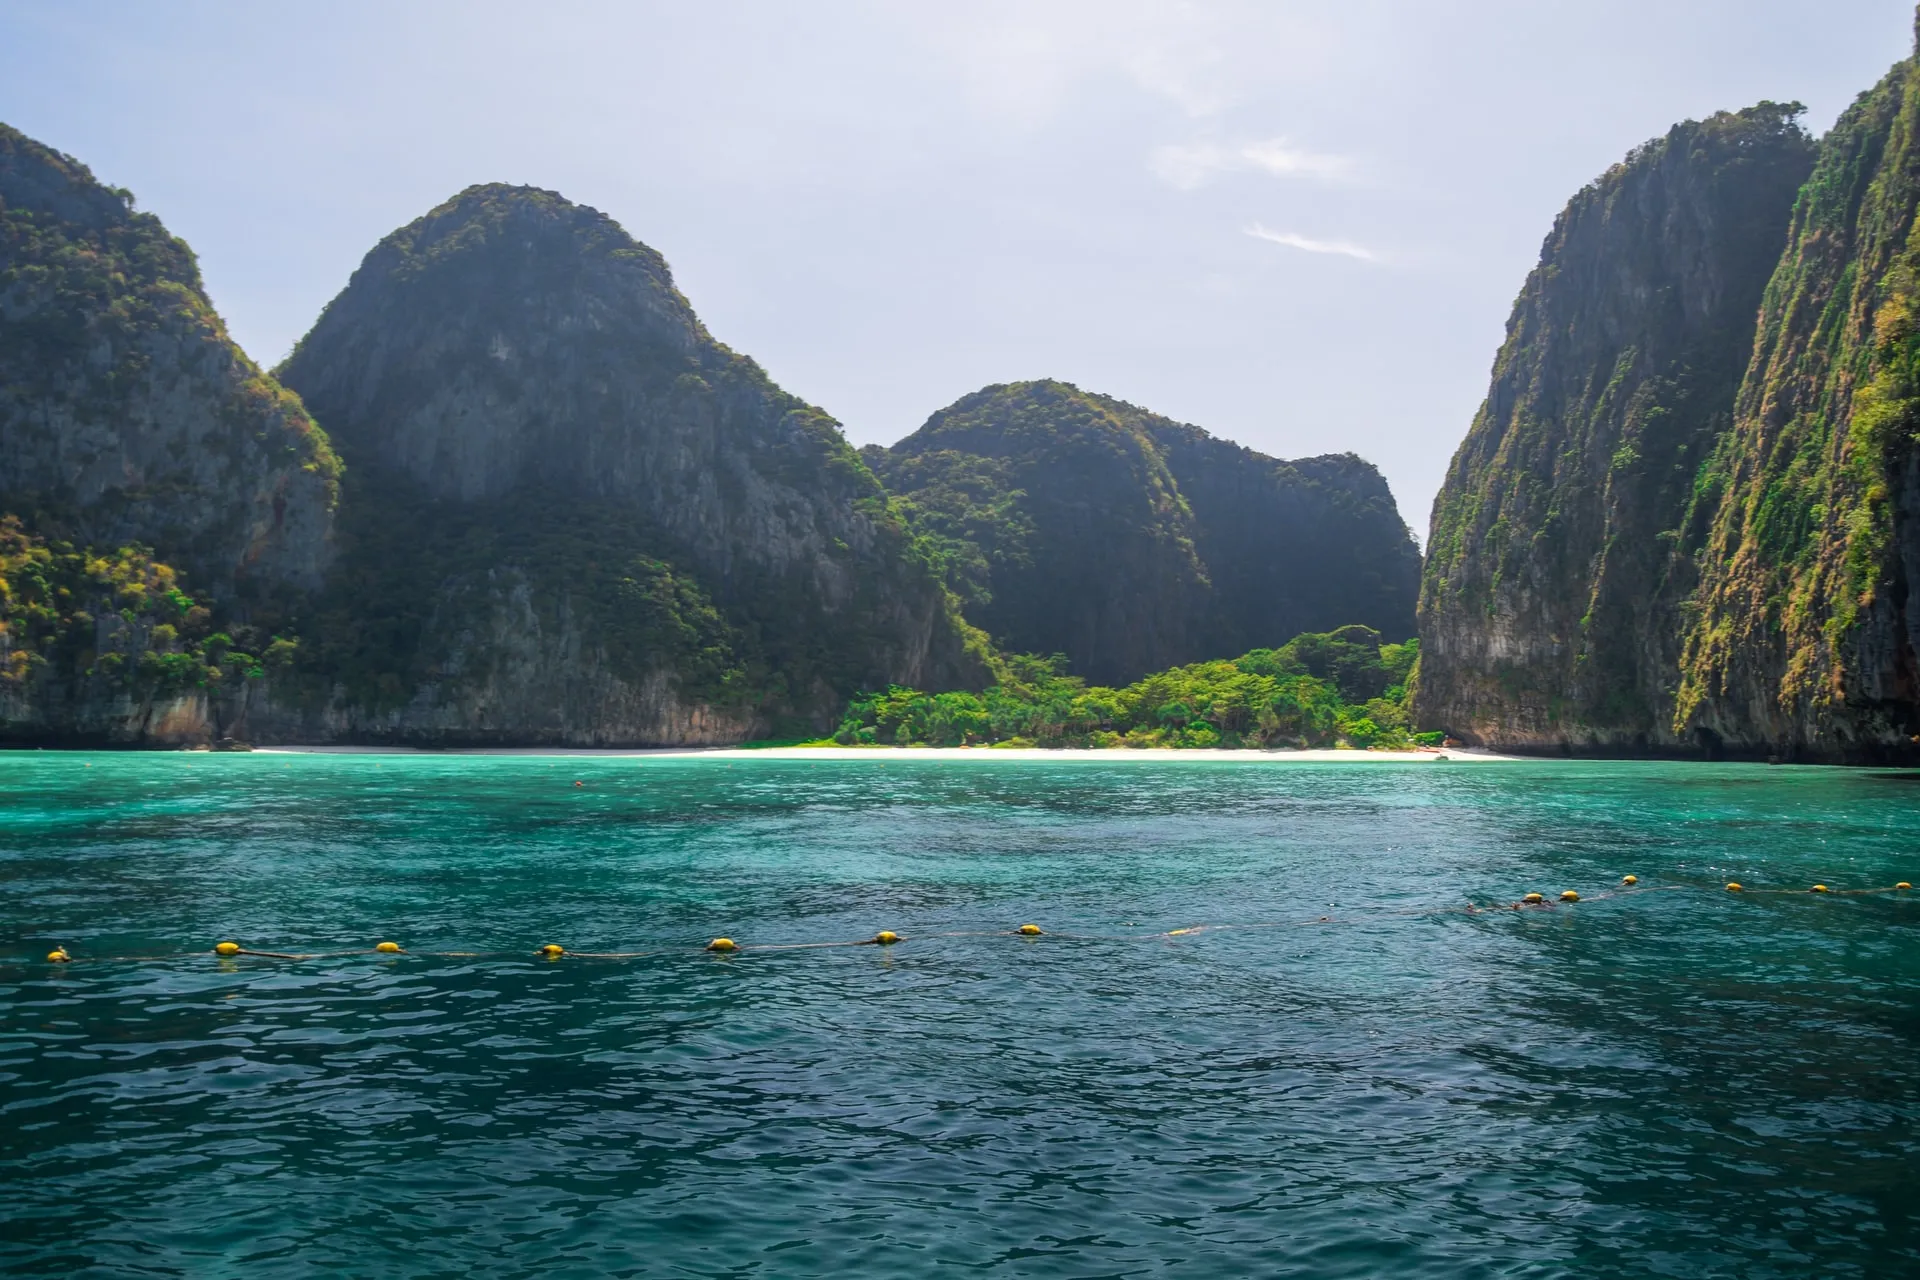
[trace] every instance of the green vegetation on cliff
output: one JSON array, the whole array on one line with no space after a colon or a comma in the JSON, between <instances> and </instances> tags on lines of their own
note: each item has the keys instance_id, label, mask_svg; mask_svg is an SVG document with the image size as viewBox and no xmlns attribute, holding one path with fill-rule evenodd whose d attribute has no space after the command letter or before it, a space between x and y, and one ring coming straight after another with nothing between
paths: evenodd
<instances>
[{"instance_id":1,"label":"green vegetation on cliff","mask_svg":"<svg viewBox=\"0 0 1920 1280\"><path fill-rule=\"evenodd\" d=\"M1763 104L1676 125L1577 194L1560 215L1513 309L1486 401L1459 449L1434 507L1420 608L1423 663L1415 699L1422 721L1474 740L1507 747L1649 748L1679 743L1671 726L1685 616L1716 494L1713 457L1733 423L1734 400L1752 350L1754 315L1783 244L1797 191L1813 164L1814 145L1797 124L1798 104Z\"/></svg>"},{"instance_id":2,"label":"green vegetation on cliff","mask_svg":"<svg viewBox=\"0 0 1920 1280\"><path fill-rule=\"evenodd\" d=\"M131 193L99 184L81 163L0 125L0 578L0 736L16 741L152 742L203 739L243 712L272 669L285 667L298 645L278 637L324 575L342 467L328 440L294 394L262 372L234 345L204 293L194 255L153 216L135 210Z\"/></svg>"},{"instance_id":3,"label":"green vegetation on cliff","mask_svg":"<svg viewBox=\"0 0 1920 1280\"><path fill-rule=\"evenodd\" d=\"M381 240L280 370L265 375L226 337L188 248L69 158L0 127L0 517L1 734L18 739L188 743L227 733L260 740L614 744L711 742L828 729L858 689L929 687L986 708L1030 704L1023 734L1183 743L1400 740L1405 670L1358 691L1351 672L1412 657L1364 628L1270 650L1280 639L1354 620L1405 635L1417 554L1377 471L1349 455L1281 463L1120 402L1052 382L990 388L948 409L896 449L868 455L901 492L891 495L828 415L779 389L755 363L711 338L660 258L603 215L532 187L474 186ZM1004 659L961 609L991 622L1003 648L1052 652L1111 685L1186 663L1116 690L1065 676L1059 663ZM1045 720L1065 692L1116 701L1090 722ZM1237 663L1193 661L1247 650Z\"/></svg>"},{"instance_id":4,"label":"green vegetation on cliff","mask_svg":"<svg viewBox=\"0 0 1920 1280\"><path fill-rule=\"evenodd\" d=\"M1093 680L1118 681L1197 655L1190 632L1206 607L1211 586L1195 549L1194 517L1149 433L1129 408L1062 383L1042 382L989 388L960 399L888 451L870 446L863 454L938 552L971 620L1008 651L1060 652Z\"/></svg>"},{"instance_id":5,"label":"green vegetation on cliff","mask_svg":"<svg viewBox=\"0 0 1920 1280\"><path fill-rule=\"evenodd\" d=\"M147 543L223 597L249 587L314 586L324 568L328 524L341 470L328 440L294 395L263 373L233 344L205 295L193 253L152 215L135 211L131 193L102 185L78 162L0 124L0 508L30 520L36 531L98 545Z\"/></svg>"},{"instance_id":6,"label":"green vegetation on cliff","mask_svg":"<svg viewBox=\"0 0 1920 1280\"><path fill-rule=\"evenodd\" d=\"M1920 60L1908 59L1848 109L1822 143L1820 158L1799 199L1785 253L1766 290L1751 367L1736 404L1736 423L1702 478L1703 494L1717 499L1703 565L1699 616L1688 638L1675 724L1734 741L1759 739L1790 753L1909 754L1920 741L1920 473L1920 244Z\"/></svg>"},{"instance_id":7,"label":"green vegetation on cliff","mask_svg":"<svg viewBox=\"0 0 1920 1280\"><path fill-rule=\"evenodd\" d=\"M202 694L215 704L229 704L272 670L283 670L293 661L296 643L244 627L219 631L216 612L183 592L176 571L136 545L101 552L27 533L16 517L0 517L0 738L115 738L116 722L150 717L156 704L184 695Z\"/></svg>"},{"instance_id":8,"label":"green vegetation on cliff","mask_svg":"<svg viewBox=\"0 0 1920 1280\"><path fill-rule=\"evenodd\" d=\"M898 686L854 699L834 737L842 745L986 745L1064 747L1403 747L1439 739L1439 734L1412 734L1407 707L1407 682L1418 652L1417 642L1382 644L1379 632L1353 624L1330 633L1302 634L1278 649L1257 649L1235 660L1195 663L1156 673L1123 688L1099 687L1062 673L1060 658L1015 657L1000 681L982 692L928 693Z\"/></svg>"},{"instance_id":9,"label":"green vegetation on cliff","mask_svg":"<svg viewBox=\"0 0 1920 1280\"><path fill-rule=\"evenodd\" d=\"M382 737L489 740L512 734L511 719L536 722L535 741L728 741L781 725L825 725L853 690L899 679L975 687L987 677L981 637L965 624L921 540L826 414L779 389L755 363L713 340L674 285L664 260L600 213L531 187L474 186L379 243L279 372L328 424L350 466L339 523L340 563L321 599L303 670L302 715Z\"/></svg>"},{"instance_id":10,"label":"green vegetation on cliff","mask_svg":"<svg viewBox=\"0 0 1920 1280\"><path fill-rule=\"evenodd\" d=\"M785 674L771 669L754 636L724 617L697 581L653 554L661 540L635 512L613 503L571 501L564 495L538 489L468 503L437 502L403 477L371 468L353 478L341 509L341 547L336 568L305 616L305 643L288 695L311 712L337 698L378 715L398 712L425 686L456 702L484 686L517 639L490 636L502 597L518 597L528 616L553 621L570 614L575 630L597 646L609 674L637 686L659 669L672 671L677 695L706 704L743 709L783 695Z\"/></svg>"},{"instance_id":11,"label":"green vegetation on cliff","mask_svg":"<svg viewBox=\"0 0 1920 1280\"><path fill-rule=\"evenodd\" d=\"M987 387L954 403L890 449L869 446L862 454L897 498L974 621L1007 650L1061 653L1091 680L1119 682L1168 665L1247 649L1354 619L1400 635L1411 630L1419 554L1377 470L1350 455L1282 462L1212 437L1205 432L1058 381Z\"/></svg>"},{"instance_id":12,"label":"green vegetation on cliff","mask_svg":"<svg viewBox=\"0 0 1920 1280\"><path fill-rule=\"evenodd\" d=\"M1797 107L1770 104L1677 127L1574 198L1517 305L1487 404L1457 456L1436 509L1421 607L1422 665L1414 700L1422 721L1502 746L1701 748L1791 759L1920 759L1920 227L1920 60L1910 58L1857 100L1814 148L1793 122Z\"/></svg>"}]
</instances>

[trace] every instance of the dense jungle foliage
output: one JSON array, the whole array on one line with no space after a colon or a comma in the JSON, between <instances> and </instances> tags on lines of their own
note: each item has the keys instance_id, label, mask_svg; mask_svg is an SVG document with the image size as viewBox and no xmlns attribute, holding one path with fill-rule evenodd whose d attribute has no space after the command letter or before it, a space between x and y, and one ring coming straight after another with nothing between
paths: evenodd
<instances>
[{"instance_id":1,"label":"dense jungle foliage","mask_svg":"<svg viewBox=\"0 0 1920 1280\"><path fill-rule=\"evenodd\" d=\"M1001 680L981 693L931 693L898 687L854 699L833 740L844 745L993 745L1011 747L1333 747L1400 749L1439 743L1442 734L1414 732L1408 716L1408 684L1418 653L1418 642L1382 643L1380 632L1355 624L1331 632L1302 634L1277 649L1256 649L1236 659L1201 662L1159 672L1122 688L1095 686L1066 673L1062 657L1011 657Z\"/></svg>"},{"instance_id":2,"label":"dense jungle foliage","mask_svg":"<svg viewBox=\"0 0 1920 1280\"><path fill-rule=\"evenodd\" d=\"M47 680L65 687L80 681L102 692L156 698L202 689L217 693L291 664L296 643L247 628L218 629L215 613L182 590L175 570L136 545L102 552L28 534L15 516L0 517L0 685L18 689Z\"/></svg>"}]
</instances>

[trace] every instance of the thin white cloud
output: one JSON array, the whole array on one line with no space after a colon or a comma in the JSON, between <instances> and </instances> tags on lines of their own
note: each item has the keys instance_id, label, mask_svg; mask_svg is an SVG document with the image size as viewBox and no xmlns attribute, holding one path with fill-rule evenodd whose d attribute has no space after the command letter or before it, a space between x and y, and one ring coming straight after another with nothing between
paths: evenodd
<instances>
[{"instance_id":1,"label":"thin white cloud","mask_svg":"<svg viewBox=\"0 0 1920 1280\"><path fill-rule=\"evenodd\" d=\"M1274 231L1256 223L1245 228L1245 234L1258 239L1315 254L1346 256L1368 262L1380 262L1381 258L1377 253L1353 242L1344 240L1317 240L1291 232Z\"/></svg>"},{"instance_id":2,"label":"thin white cloud","mask_svg":"<svg viewBox=\"0 0 1920 1280\"><path fill-rule=\"evenodd\" d=\"M1266 141L1250 143L1240 153L1251 166L1278 176L1304 176L1337 180L1350 174L1354 165L1348 157L1306 151L1288 146L1284 137Z\"/></svg>"},{"instance_id":3,"label":"thin white cloud","mask_svg":"<svg viewBox=\"0 0 1920 1280\"><path fill-rule=\"evenodd\" d=\"M1221 173L1257 171L1284 178L1301 178L1325 182L1339 182L1351 176L1355 165L1349 157L1307 151L1290 145L1284 137L1227 145L1208 143L1161 146L1149 156L1149 167L1159 178L1182 190L1193 190Z\"/></svg>"},{"instance_id":4,"label":"thin white cloud","mask_svg":"<svg viewBox=\"0 0 1920 1280\"><path fill-rule=\"evenodd\" d=\"M872 21L913 31L938 62L958 72L967 95L983 113L1009 123L1039 124L1057 115L1076 99L1097 92L1100 83L1116 78L1192 120L1216 118L1236 103L1266 91L1277 76L1293 85L1322 72L1332 61L1328 51L1343 38L1339 23L1266 0L1071 0L980 0L964 5L902 5L866 0L859 7Z\"/></svg>"}]
</instances>

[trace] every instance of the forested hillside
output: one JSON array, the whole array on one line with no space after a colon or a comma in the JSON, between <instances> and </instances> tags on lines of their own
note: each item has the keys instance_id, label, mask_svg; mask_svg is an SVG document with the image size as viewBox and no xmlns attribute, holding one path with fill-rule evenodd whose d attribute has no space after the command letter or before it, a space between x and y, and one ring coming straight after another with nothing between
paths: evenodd
<instances>
[{"instance_id":1,"label":"forested hillside","mask_svg":"<svg viewBox=\"0 0 1920 1280\"><path fill-rule=\"evenodd\" d=\"M225 336L186 246L72 159L0 129L0 552L0 736L24 741L193 742L234 735L263 741L625 744L718 742L831 727L854 692L903 680L966 689L991 678L986 640L965 623L927 549L827 415L778 389L755 364L711 339L673 283L663 260L603 215L534 188L474 187L380 242L276 377L259 371ZM310 392L329 437L288 384Z\"/></svg>"},{"instance_id":2,"label":"forested hillside","mask_svg":"<svg viewBox=\"0 0 1920 1280\"><path fill-rule=\"evenodd\" d=\"M1045 380L990 387L964 397L888 450L869 446L862 453L930 539L972 620L1009 652L1063 655L1073 672L1095 682L1124 682L1167 666L1280 644L1298 633L1362 623L1400 640L1411 634L1419 562L1417 550L1378 471L1352 454L1281 462L1114 399Z\"/></svg>"},{"instance_id":3,"label":"forested hillside","mask_svg":"<svg viewBox=\"0 0 1920 1280\"><path fill-rule=\"evenodd\" d=\"M258 369L230 339L206 297L193 253L123 191L103 185L79 162L0 124L0 520L0 739L44 741L206 741L245 709L249 673L327 570L341 467L329 441L295 395Z\"/></svg>"},{"instance_id":4,"label":"forested hillside","mask_svg":"<svg viewBox=\"0 0 1920 1280\"><path fill-rule=\"evenodd\" d=\"M475 186L380 242L279 372L331 427L347 465L340 520L341 562L316 606L293 717L276 732L443 741L728 742L782 728L827 726L853 691L896 680L964 687L986 679L981 649L885 494L827 415L780 390L754 362L713 340L674 285L664 260L602 214L536 188Z\"/></svg>"}]
</instances>

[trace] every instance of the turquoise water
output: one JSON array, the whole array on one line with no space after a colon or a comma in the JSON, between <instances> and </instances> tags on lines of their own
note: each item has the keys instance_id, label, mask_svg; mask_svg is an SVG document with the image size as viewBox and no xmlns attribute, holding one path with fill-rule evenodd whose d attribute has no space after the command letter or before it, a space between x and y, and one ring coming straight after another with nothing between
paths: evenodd
<instances>
[{"instance_id":1,"label":"turquoise water","mask_svg":"<svg viewBox=\"0 0 1920 1280\"><path fill-rule=\"evenodd\" d=\"M1920 1272L1920 901L1908 896L1727 895L1719 885L1867 887L1920 878L1916 775L1752 766L1527 763L1511 765L780 760L6 753L0 765L0 1270L19 1275L250 1277L881 1276L911 1271L1016 1276L1890 1276ZM508 955L219 961L204 950L226 937L272 951L362 948L391 937L414 949ZM1392 914L1572 887L1589 901L1527 912ZM1127 942L1057 934L1140 934L1209 922L1317 922ZM901 945L755 953L752 944L857 939L883 927L908 935ZM640 960L532 960L549 940L576 950L676 949ZM1031 919L1052 936L925 936L1006 929ZM750 947L728 958L698 950L721 933ZM1650 891L1598 898L1628 872ZM57 942L79 958L62 970L39 960Z\"/></svg>"}]
</instances>

